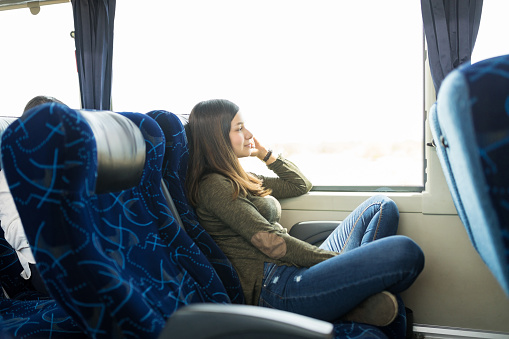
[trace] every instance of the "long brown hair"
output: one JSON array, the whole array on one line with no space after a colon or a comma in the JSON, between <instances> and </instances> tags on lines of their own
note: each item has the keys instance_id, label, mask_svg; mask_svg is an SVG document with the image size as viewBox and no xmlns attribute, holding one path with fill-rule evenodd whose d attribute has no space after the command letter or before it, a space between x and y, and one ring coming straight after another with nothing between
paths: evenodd
<instances>
[{"instance_id":1,"label":"long brown hair","mask_svg":"<svg viewBox=\"0 0 509 339\"><path fill-rule=\"evenodd\" d=\"M240 109L237 105L227 100L217 99L200 102L191 111L187 130L190 147L190 155L188 166L186 184L189 200L193 206L198 206L198 192L200 181L207 173L219 173L230 179L234 189L233 199L237 198L240 193L244 195L248 192L255 195L262 196L270 195L270 191L262 187L262 181L250 174L244 171L232 147L229 135L231 126L231 122Z\"/></svg>"}]
</instances>

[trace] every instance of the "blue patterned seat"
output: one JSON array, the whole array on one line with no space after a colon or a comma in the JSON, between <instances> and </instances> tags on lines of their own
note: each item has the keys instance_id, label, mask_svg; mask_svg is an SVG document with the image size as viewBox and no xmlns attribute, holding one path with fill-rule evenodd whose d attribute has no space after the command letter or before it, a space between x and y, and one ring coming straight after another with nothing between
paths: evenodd
<instances>
[{"instance_id":1,"label":"blue patterned seat","mask_svg":"<svg viewBox=\"0 0 509 339\"><path fill-rule=\"evenodd\" d=\"M25 338L32 337L71 338L85 338L87 337L70 316L52 299L35 291L29 282L21 277L20 273L23 269L15 251L5 239L3 230L0 228L0 284L3 292L0 288L0 338ZM5 117L0 117L0 136L5 130L17 118Z\"/></svg>"},{"instance_id":2,"label":"blue patterned seat","mask_svg":"<svg viewBox=\"0 0 509 339\"><path fill-rule=\"evenodd\" d=\"M437 100L430 112L430 125L437 151L447 183L459 216L464 225L474 247L509 297L509 106L509 55L489 59L457 69L450 73L442 83Z\"/></svg>"},{"instance_id":3,"label":"blue patterned seat","mask_svg":"<svg viewBox=\"0 0 509 339\"><path fill-rule=\"evenodd\" d=\"M18 259L18 257L15 251L5 239L3 230L0 228L0 283L2 288L10 299L32 299L32 293L37 300L39 294L33 290L27 281L20 276L20 273L23 269Z\"/></svg>"},{"instance_id":4,"label":"blue patterned seat","mask_svg":"<svg viewBox=\"0 0 509 339\"><path fill-rule=\"evenodd\" d=\"M186 175L189 151L187 139L181 118L174 114L163 110L147 112L161 127L166 137L166 147L163 165L163 180L171 195L187 231L208 256L212 263L216 263L215 267L224 283L231 298L236 298L237 294L242 292L236 272L220 249L200 225L194 210L190 205L186 197L184 184ZM402 300L398 297L400 313L395 322L383 329L368 325L349 322L338 322L334 324L334 338L401 338L405 336L406 330L406 312Z\"/></svg>"},{"instance_id":5,"label":"blue patterned seat","mask_svg":"<svg viewBox=\"0 0 509 339\"><path fill-rule=\"evenodd\" d=\"M3 237L3 231L0 230L0 282L2 287L7 294L8 298L0 291L0 338L32 338L36 337L57 338L86 338L86 336L74 320L52 299L45 297L34 291L20 275L22 267L14 250Z\"/></svg>"},{"instance_id":6,"label":"blue patterned seat","mask_svg":"<svg viewBox=\"0 0 509 339\"><path fill-rule=\"evenodd\" d=\"M53 300L28 300L6 299L0 296L0 338L60 338L64 339L83 338L88 338L72 317L71 317Z\"/></svg>"},{"instance_id":7,"label":"blue patterned seat","mask_svg":"<svg viewBox=\"0 0 509 339\"><path fill-rule=\"evenodd\" d=\"M161 189L161 167L164 151L164 137L158 125L146 115L131 113L121 115L109 112L81 112L53 103L39 106L11 125L2 136L2 158L7 179L40 272L51 295L90 337L112 337L157 338L167 320L178 308L191 303L201 302L228 303L229 299L213 268L194 243L180 228L169 211ZM119 132L127 137L118 138ZM110 163L111 158L119 158L114 162ZM138 160L141 152L144 159Z\"/></svg>"},{"instance_id":8,"label":"blue patterned seat","mask_svg":"<svg viewBox=\"0 0 509 339\"><path fill-rule=\"evenodd\" d=\"M166 111L153 111L146 114L159 124L164 133L166 141L162 172L163 181L170 193L178 213L187 232L199 247L213 265L224 285L233 304L234 303L243 304L245 300L237 273L230 262L210 236L200 225L194 210L188 202L185 192L185 188L184 184L186 175L188 159L188 148L187 139L183 124L177 116Z\"/></svg>"}]
</instances>

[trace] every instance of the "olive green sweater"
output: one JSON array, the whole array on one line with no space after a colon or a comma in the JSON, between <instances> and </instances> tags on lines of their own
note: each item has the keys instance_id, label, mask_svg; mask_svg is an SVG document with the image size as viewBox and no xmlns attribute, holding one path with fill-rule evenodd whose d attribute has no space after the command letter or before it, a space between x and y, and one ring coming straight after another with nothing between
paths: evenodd
<instances>
[{"instance_id":1,"label":"olive green sweater","mask_svg":"<svg viewBox=\"0 0 509 339\"><path fill-rule=\"evenodd\" d=\"M279 177L270 177L258 176L263 182L264 187L272 189L272 196L260 197L249 194L233 199L233 186L231 181L224 176L216 173L206 175L199 184L199 202L196 210L200 223L215 241L232 263L238 273L247 304L257 305L261 289L263 274L264 263L269 262L281 265L290 265L302 267L310 267L331 257L337 255L337 253L321 249L291 236L287 232L279 223L282 208L276 198L285 198L294 197L307 193L312 187L311 183L304 177L293 163L279 156L277 160L268 166Z\"/></svg>"}]
</instances>

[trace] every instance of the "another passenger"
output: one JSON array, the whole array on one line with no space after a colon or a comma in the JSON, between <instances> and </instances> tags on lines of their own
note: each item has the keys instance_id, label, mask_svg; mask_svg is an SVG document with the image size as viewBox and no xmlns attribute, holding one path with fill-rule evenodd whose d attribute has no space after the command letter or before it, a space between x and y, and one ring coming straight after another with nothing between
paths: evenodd
<instances>
[{"instance_id":1,"label":"another passenger","mask_svg":"<svg viewBox=\"0 0 509 339\"><path fill-rule=\"evenodd\" d=\"M350 214L318 248L289 235L279 223L281 207L277 199L294 197L307 193L313 186L294 164L281 155L277 156L259 142L246 127L238 106L228 100L211 100L198 103L189 116L189 138L191 150L186 183L190 201L194 205L201 224L217 243L237 270L247 303L289 311L328 321L347 320L382 326L390 324L398 314L398 305L394 294L404 291L414 282L424 267L424 254L411 238L396 235L399 218L397 206L390 198L380 195L369 198ZM238 159L249 156L256 157L265 163L278 177L268 177L251 174L244 171Z\"/></svg>"},{"instance_id":2,"label":"another passenger","mask_svg":"<svg viewBox=\"0 0 509 339\"><path fill-rule=\"evenodd\" d=\"M34 289L44 294L48 294L44 284L35 265L35 260L31 250L12 196L5 178L4 172L0 170L0 221L6 241L11 245L16 252L23 270L20 274L24 279L30 281ZM25 107L23 114L32 108L47 103L54 102L62 104L62 102L52 97L46 96L36 96L29 101Z\"/></svg>"},{"instance_id":3,"label":"another passenger","mask_svg":"<svg viewBox=\"0 0 509 339\"><path fill-rule=\"evenodd\" d=\"M54 97L48 96L35 96L35 97L30 100L29 100L24 109L23 114L29 110L30 109L38 106L45 103L53 103L51 102L62 104L64 103Z\"/></svg>"}]
</instances>

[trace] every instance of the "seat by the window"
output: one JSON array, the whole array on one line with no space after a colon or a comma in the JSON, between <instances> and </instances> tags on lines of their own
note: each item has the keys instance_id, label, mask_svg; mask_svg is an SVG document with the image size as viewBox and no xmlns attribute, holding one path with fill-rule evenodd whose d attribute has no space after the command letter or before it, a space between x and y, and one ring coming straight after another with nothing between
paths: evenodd
<instances>
[{"instance_id":1,"label":"seat by the window","mask_svg":"<svg viewBox=\"0 0 509 339\"><path fill-rule=\"evenodd\" d=\"M438 95L437 101L433 106L430 113L430 125L439 158L454 202L459 216L464 225L474 247L509 297L509 56L500 56L457 69L450 73L443 82Z\"/></svg>"},{"instance_id":2,"label":"seat by the window","mask_svg":"<svg viewBox=\"0 0 509 339\"><path fill-rule=\"evenodd\" d=\"M153 118L160 126L165 136L166 142L162 171L163 183L168 189L170 196L182 221L183 226L187 232L212 264L222 281L233 304L234 303L242 304L245 302L243 293L237 273L228 259L200 224L194 210L188 202L185 192L184 182L185 182L189 153L186 134L179 117L166 111L152 111L146 114Z\"/></svg>"}]
</instances>

